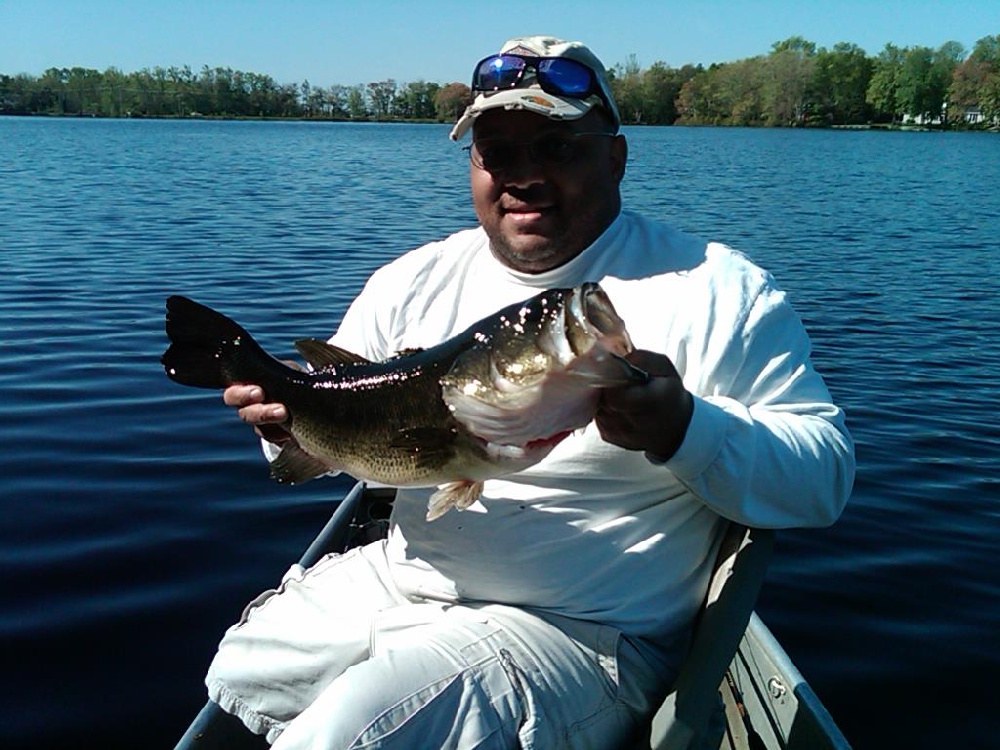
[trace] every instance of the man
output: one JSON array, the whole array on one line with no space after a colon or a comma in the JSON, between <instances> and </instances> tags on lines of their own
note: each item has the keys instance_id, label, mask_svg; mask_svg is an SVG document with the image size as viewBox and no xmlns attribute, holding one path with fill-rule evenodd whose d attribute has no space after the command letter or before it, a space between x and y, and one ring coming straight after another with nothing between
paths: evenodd
<instances>
[{"instance_id":1,"label":"man","mask_svg":"<svg viewBox=\"0 0 1000 750\"><path fill-rule=\"evenodd\" d=\"M256 602L225 638L207 679L211 697L279 747L368 748L613 748L640 725L670 685L686 650L689 627L703 597L726 519L761 527L821 526L834 522L847 499L854 472L852 445L841 414L809 360L809 342L800 322L771 278L739 254L621 210L619 192L628 152L603 65L585 46L545 37L514 38L475 67L473 85L477 96L451 132L456 140L472 129L470 185L480 227L412 251L373 274L331 342L373 359L438 343L500 308L546 289L599 280L620 313L638 349L630 358L652 376L647 383L604 392L595 423L565 440L541 463L516 475L487 482L480 504L429 523L423 518L430 489L399 490L388 540L322 562ZM277 440L286 412L253 385L227 388L223 399L265 435Z\"/></svg>"}]
</instances>

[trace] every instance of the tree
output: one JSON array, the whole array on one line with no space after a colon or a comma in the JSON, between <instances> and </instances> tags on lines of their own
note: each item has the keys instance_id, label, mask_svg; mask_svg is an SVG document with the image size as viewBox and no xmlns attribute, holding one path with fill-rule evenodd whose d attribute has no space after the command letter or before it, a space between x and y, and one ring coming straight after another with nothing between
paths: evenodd
<instances>
[{"instance_id":1,"label":"tree","mask_svg":"<svg viewBox=\"0 0 1000 750\"><path fill-rule=\"evenodd\" d=\"M879 113L895 123L903 110L898 92L905 51L888 42L875 61L872 75L866 95L866 100L876 109L876 117Z\"/></svg>"},{"instance_id":2,"label":"tree","mask_svg":"<svg viewBox=\"0 0 1000 750\"><path fill-rule=\"evenodd\" d=\"M937 122L943 116L948 91L959 58L963 56L965 50L956 42L948 42L937 50L921 46L904 49L898 78L897 103L902 112L924 123Z\"/></svg>"},{"instance_id":3,"label":"tree","mask_svg":"<svg viewBox=\"0 0 1000 750\"><path fill-rule=\"evenodd\" d=\"M367 90L373 113L377 119L387 119L390 115L392 105L396 95L397 87L396 81L392 79L387 79L379 82L371 82L367 84Z\"/></svg>"},{"instance_id":4,"label":"tree","mask_svg":"<svg viewBox=\"0 0 1000 750\"><path fill-rule=\"evenodd\" d=\"M817 109L815 113L825 124L853 124L869 122L873 110L866 98L874 67L873 62L860 47L854 44L838 43L830 50L820 49L816 56L814 72L813 88Z\"/></svg>"},{"instance_id":5,"label":"tree","mask_svg":"<svg viewBox=\"0 0 1000 750\"><path fill-rule=\"evenodd\" d=\"M623 122L630 123L643 123L643 97L641 79L641 70L635 54L630 54L625 64L613 66L610 72L610 80L611 90Z\"/></svg>"},{"instance_id":6,"label":"tree","mask_svg":"<svg viewBox=\"0 0 1000 750\"><path fill-rule=\"evenodd\" d=\"M329 116L335 118L343 118L349 116L348 107L348 99L350 88L340 84L333 84L326 90L324 106Z\"/></svg>"},{"instance_id":7,"label":"tree","mask_svg":"<svg viewBox=\"0 0 1000 750\"><path fill-rule=\"evenodd\" d=\"M958 67L966 56L966 51L963 45L956 41L949 41L940 46L933 54L928 86L934 99L931 103L941 114L942 125L947 126L950 121L948 115L948 93Z\"/></svg>"},{"instance_id":8,"label":"tree","mask_svg":"<svg viewBox=\"0 0 1000 750\"><path fill-rule=\"evenodd\" d=\"M409 83L398 92L393 103L393 109L397 117L409 119L434 119L436 113L435 109L434 98L439 88L439 84L419 80Z\"/></svg>"},{"instance_id":9,"label":"tree","mask_svg":"<svg viewBox=\"0 0 1000 750\"><path fill-rule=\"evenodd\" d=\"M351 119L366 119L368 116L368 111L364 88L359 84L348 89L346 99L346 103L348 114Z\"/></svg>"},{"instance_id":10,"label":"tree","mask_svg":"<svg viewBox=\"0 0 1000 750\"><path fill-rule=\"evenodd\" d=\"M115 117L120 117L125 115L131 103L132 95L128 90L128 77L121 71L113 67L109 67L101 74L102 82L100 93L100 102L98 108L100 114L105 114Z\"/></svg>"},{"instance_id":11,"label":"tree","mask_svg":"<svg viewBox=\"0 0 1000 750\"><path fill-rule=\"evenodd\" d=\"M434 95L434 106L437 119L444 122L455 122L464 110L472 102L471 89L465 84L457 82L452 82L440 88Z\"/></svg>"},{"instance_id":12,"label":"tree","mask_svg":"<svg viewBox=\"0 0 1000 750\"><path fill-rule=\"evenodd\" d=\"M765 58L755 57L724 64L714 64L698 72L683 83L677 101L678 121L687 124L738 125L761 125L763 120L762 79Z\"/></svg>"},{"instance_id":13,"label":"tree","mask_svg":"<svg viewBox=\"0 0 1000 750\"><path fill-rule=\"evenodd\" d=\"M648 68L642 72L640 79L641 108L643 120L650 124L672 124L677 118L675 102L680 90L680 83L677 72L661 61L656 61Z\"/></svg>"},{"instance_id":14,"label":"tree","mask_svg":"<svg viewBox=\"0 0 1000 750\"><path fill-rule=\"evenodd\" d=\"M969 57L957 65L949 91L949 103L958 111L955 115L964 117L966 112L976 107L981 111L984 122L990 123L1000 121L1000 35L985 37L977 41Z\"/></svg>"},{"instance_id":15,"label":"tree","mask_svg":"<svg viewBox=\"0 0 1000 750\"><path fill-rule=\"evenodd\" d=\"M816 44L798 36L774 44L766 60L763 82L764 112L767 123L775 125L804 125L809 107L816 53Z\"/></svg>"}]
</instances>

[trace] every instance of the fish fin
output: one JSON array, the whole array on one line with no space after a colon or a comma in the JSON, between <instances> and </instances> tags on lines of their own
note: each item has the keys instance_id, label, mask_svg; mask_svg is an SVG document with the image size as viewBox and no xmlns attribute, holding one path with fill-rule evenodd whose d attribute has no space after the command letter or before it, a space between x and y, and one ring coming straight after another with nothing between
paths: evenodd
<instances>
[{"instance_id":1,"label":"fish fin","mask_svg":"<svg viewBox=\"0 0 1000 750\"><path fill-rule=\"evenodd\" d=\"M390 443L390 447L407 452L418 467L426 466L432 468L440 466L453 454L457 433L453 430L445 428L427 427L417 427L398 431Z\"/></svg>"},{"instance_id":2,"label":"fish fin","mask_svg":"<svg viewBox=\"0 0 1000 750\"><path fill-rule=\"evenodd\" d=\"M460 480L442 485L429 497L426 521L433 521L448 512L453 507L458 511L464 510L471 506L481 495L484 485L482 481Z\"/></svg>"},{"instance_id":3,"label":"fish fin","mask_svg":"<svg viewBox=\"0 0 1000 750\"><path fill-rule=\"evenodd\" d=\"M349 364L368 363L367 359L342 348L314 338L307 338L295 341L294 346L310 365L317 369Z\"/></svg>"},{"instance_id":4,"label":"fish fin","mask_svg":"<svg viewBox=\"0 0 1000 750\"><path fill-rule=\"evenodd\" d=\"M279 454L270 464L271 477L280 483L299 484L331 471L329 466L308 453L293 439L284 444Z\"/></svg>"},{"instance_id":5,"label":"fish fin","mask_svg":"<svg viewBox=\"0 0 1000 750\"><path fill-rule=\"evenodd\" d=\"M406 348L398 351L389 357L389 359L397 359L412 356L423 352L426 349L418 347L413 348Z\"/></svg>"},{"instance_id":6,"label":"fish fin","mask_svg":"<svg viewBox=\"0 0 1000 750\"><path fill-rule=\"evenodd\" d=\"M236 382L226 369L232 358L225 355L237 346L258 351L261 357L269 358L244 328L229 318L210 308L179 295L174 295L167 298L166 332L172 343L161 357L161 363L170 379L182 384L206 388L224 388Z\"/></svg>"}]
</instances>

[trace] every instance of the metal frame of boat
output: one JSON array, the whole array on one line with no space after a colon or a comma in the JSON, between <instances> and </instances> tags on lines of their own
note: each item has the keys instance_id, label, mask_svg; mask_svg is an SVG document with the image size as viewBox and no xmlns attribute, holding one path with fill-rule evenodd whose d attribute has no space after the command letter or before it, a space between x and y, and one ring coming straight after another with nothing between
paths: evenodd
<instances>
[{"instance_id":1,"label":"metal frame of boat","mask_svg":"<svg viewBox=\"0 0 1000 750\"><path fill-rule=\"evenodd\" d=\"M666 697L646 729L621 750L849 750L849 744L824 706L753 609L772 553L774 532L730 524L717 558L705 605L698 616L692 646L671 693ZM339 552L386 536L394 489L369 487L359 482L348 492L297 564L307 568L329 552ZM264 739L252 734L238 721L209 700L176 745L177 750L268 747Z\"/></svg>"}]
</instances>

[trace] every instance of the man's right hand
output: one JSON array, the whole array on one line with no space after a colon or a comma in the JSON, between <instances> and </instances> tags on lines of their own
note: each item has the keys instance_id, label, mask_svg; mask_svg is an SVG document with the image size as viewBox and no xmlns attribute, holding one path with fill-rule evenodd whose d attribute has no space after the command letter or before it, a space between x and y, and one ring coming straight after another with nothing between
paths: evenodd
<instances>
[{"instance_id":1,"label":"man's right hand","mask_svg":"<svg viewBox=\"0 0 1000 750\"><path fill-rule=\"evenodd\" d=\"M259 385L232 385L223 391L223 400L226 405L237 408L237 413L241 420L253 426L258 435L269 442L280 444L290 439L290 435L283 425L288 420L288 412L283 404L266 402L263 390Z\"/></svg>"}]
</instances>

